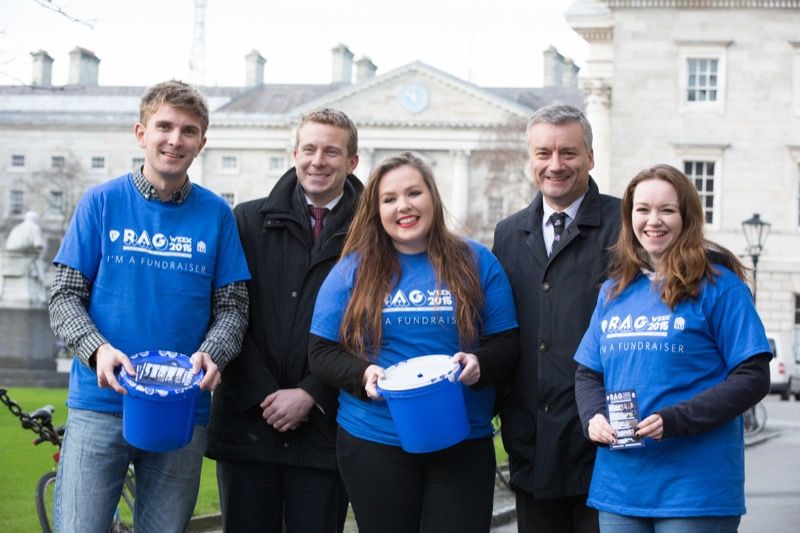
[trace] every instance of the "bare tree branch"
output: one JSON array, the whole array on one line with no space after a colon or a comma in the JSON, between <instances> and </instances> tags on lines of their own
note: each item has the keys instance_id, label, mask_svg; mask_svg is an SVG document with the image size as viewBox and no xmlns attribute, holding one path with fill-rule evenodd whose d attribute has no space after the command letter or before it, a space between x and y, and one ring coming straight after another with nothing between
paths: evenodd
<instances>
[{"instance_id":1,"label":"bare tree branch","mask_svg":"<svg viewBox=\"0 0 800 533\"><path fill-rule=\"evenodd\" d=\"M94 30L95 19L80 19L71 15L61 7L52 3L52 0L32 0L40 6L55 12L74 22L84 25Z\"/></svg>"}]
</instances>

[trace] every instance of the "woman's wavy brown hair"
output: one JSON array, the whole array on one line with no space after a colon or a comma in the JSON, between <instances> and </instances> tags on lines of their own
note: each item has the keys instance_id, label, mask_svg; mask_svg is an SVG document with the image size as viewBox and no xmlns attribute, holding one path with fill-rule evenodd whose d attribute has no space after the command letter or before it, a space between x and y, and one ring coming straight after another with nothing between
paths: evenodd
<instances>
[{"instance_id":1,"label":"woman's wavy brown hair","mask_svg":"<svg viewBox=\"0 0 800 533\"><path fill-rule=\"evenodd\" d=\"M433 219L427 241L427 255L436 273L438 286L445 285L454 297L456 320L461 347L465 350L475 345L478 339L480 311L483 305L483 297L475 254L466 242L448 230L445 223L444 207L431 170L423 161L408 151L384 160L372 170L344 244L342 255L355 254L360 258L350 299L340 329L340 338L345 349L366 360L375 359L380 348L382 336L382 311L385 301L400 279L401 268L396 249L381 223L379 189L381 180L388 172L404 166L411 167L419 172L430 193L433 206Z\"/></svg>"},{"instance_id":2,"label":"woman's wavy brown hair","mask_svg":"<svg viewBox=\"0 0 800 533\"><path fill-rule=\"evenodd\" d=\"M661 298L670 308L674 308L680 301L697 298L704 278L712 282L719 273L714 267L713 263L721 264L735 273L740 279L745 280L745 268L736 256L725 248L704 238L704 213L698 192L687 176L672 166L661 164L639 172L626 187L622 200L622 223L620 235L614 248L615 256L610 267L609 276L613 281L611 289L611 299L616 297L639 276L641 268L653 270L653 266L649 263L647 254L633 232L632 215L635 189L641 183L648 180L657 179L669 182L677 193L679 210L682 222L682 230L665 254L660 276Z\"/></svg>"}]
</instances>

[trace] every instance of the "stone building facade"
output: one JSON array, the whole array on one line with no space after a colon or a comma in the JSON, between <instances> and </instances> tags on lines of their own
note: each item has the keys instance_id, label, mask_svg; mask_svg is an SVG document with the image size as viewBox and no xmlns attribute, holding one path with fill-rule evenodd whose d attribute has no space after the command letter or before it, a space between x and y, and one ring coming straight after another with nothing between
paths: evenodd
<instances>
[{"instance_id":1,"label":"stone building facade","mask_svg":"<svg viewBox=\"0 0 800 533\"><path fill-rule=\"evenodd\" d=\"M617 195L638 171L656 163L669 163L681 169L695 181L705 204L708 237L741 254L746 265L750 265L741 223L758 212L772 227L758 263L757 306L768 330L785 337L800 348L800 0L577 0L567 11L567 21L590 45L589 58L579 80L587 96L586 109L594 125L607 129L606 145L595 145L595 159L608 163L597 172L606 189Z\"/></svg>"},{"instance_id":2,"label":"stone building facade","mask_svg":"<svg viewBox=\"0 0 800 533\"><path fill-rule=\"evenodd\" d=\"M372 166L384 157L409 149L432 165L449 212L451 224L464 233L489 242L496 221L531 201L533 190L525 170L524 126L529 115L539 106L558 101L583 106L573 62L548 48L548 68L563 74L543 88L482 88L418 61L380 75L368 57L353 61L353 53L342 44L332 50L332 82L318 85L264 83L266 60L255 49L245 57L247 87L202 87L212 109L207 145L190 169L190 178L224 196L231 205L267 194L282 173L291 165L296 123L301 114L322 105L343 110L353 119L359 130L360 162L355 174L365 181ZM44 50L33 53L33 84L24 86L0 86L0 235L4 236L29 208L40 212L48 243L46 257L52 257L77 199L85 187L122 174L142 163L142 153L134 142L132 127L137 118L138 99L146 87L106 87L97 85L98 60L92 51L76 48L70 55L70 82L64 86L51 86L52 59Z\"/></svg>"}]
</instances>

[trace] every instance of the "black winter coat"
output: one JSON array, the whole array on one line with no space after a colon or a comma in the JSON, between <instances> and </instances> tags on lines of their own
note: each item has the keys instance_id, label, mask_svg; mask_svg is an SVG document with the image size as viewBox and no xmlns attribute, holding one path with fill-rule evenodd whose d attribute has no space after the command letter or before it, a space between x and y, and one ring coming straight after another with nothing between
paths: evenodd
<instances>
[{"instance_id":1,"label":"black winter coat","mask_svg":"<svg viewBox=\"0 0 800 533\"><path fill-rule=\"evenodd\" d=\"M235 217L252 278L248 283L250 314L241 352L224 370L221 384L214 393L208 435L207 455L213 459L260 461L328 469L336 469L335 440L338 391L309 373L307 352L310 325L318 289L338 259L363 186L355 176L347 176L343 198L326 217L324 229L317 243L313 243L306 202L293 168L284 174L267 197L237 205ZM279 389L301 387L314 398L317 404L309 413L309 419L296 429L282 433L275 430L262 418L260 404L266 396Z\"/></svg>"},{"instance_id":2,"label":"black winter coat","mask_svg":"<svg viewBox=\"0 0 800 533\"><path fill-rule=\"evenodd\" d=\"M510 457L511 484L539 499L545 499L588 494L596 448L583 434L574 395L574 376L577 365L572 358L589 323L601 284L606 278L611 255L610 247L616 242L621 222L619 199L599 194L596 184L590 179L589 189L572 224L568 226L551 255L547 256L542 232L543 198L539 193L531 205L497 224L493 251L503 265L512 286L520 327L521 352L511 391L501 402L502 438Z\"/></svg>"}]
</instances>

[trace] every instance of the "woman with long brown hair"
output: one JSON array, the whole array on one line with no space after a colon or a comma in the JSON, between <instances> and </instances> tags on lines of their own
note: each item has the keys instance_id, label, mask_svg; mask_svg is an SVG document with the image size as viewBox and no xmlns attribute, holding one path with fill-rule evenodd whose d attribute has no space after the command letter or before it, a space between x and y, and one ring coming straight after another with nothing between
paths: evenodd
<instances>
[{"instance_id":1,"label":"woman with long brown hair","mask_svg":"<svg viewBox=\"0 0 800 533\"><path fill-rule=\"evenodd\" d=\"M622 227L608 281L604 284L590 325L577 351L576 397L585 434L599 446L587 504L600 510L600 529L604 532L678 532L736 531L744 509L744 452L741 414L768 393L770 348L745 280L745 270L733 253L703 237L704 214L697 190L683 173L668 165L658 165L639 173L627 186L622 201Z\"/></svg>"},{"instance_id":2,"label":"woman with long brown hair","mask_svg":"<svg viewBox=\"0 0 800 533\"><path fill-rule=\"evenodd\" d=\"M337 446L338 464L353 507L360 532L488 531L491 518L495 465L491 423L495 394L493 384L514 369L519 350L516 318L509 283L499 263L483 245L456 236L446 228L444 208L430 168L409 152L385 159L373 170L345 242L342 261L330 272L318 295L311 331L309 357L312 373L340 389ZM470 428L466 440L444 449L427 453L410 453L401 449L398 433L385 401L380 398L376 385L388 366L424 354L449 354L459 363Z\"/></svg>"}]
</instances>

